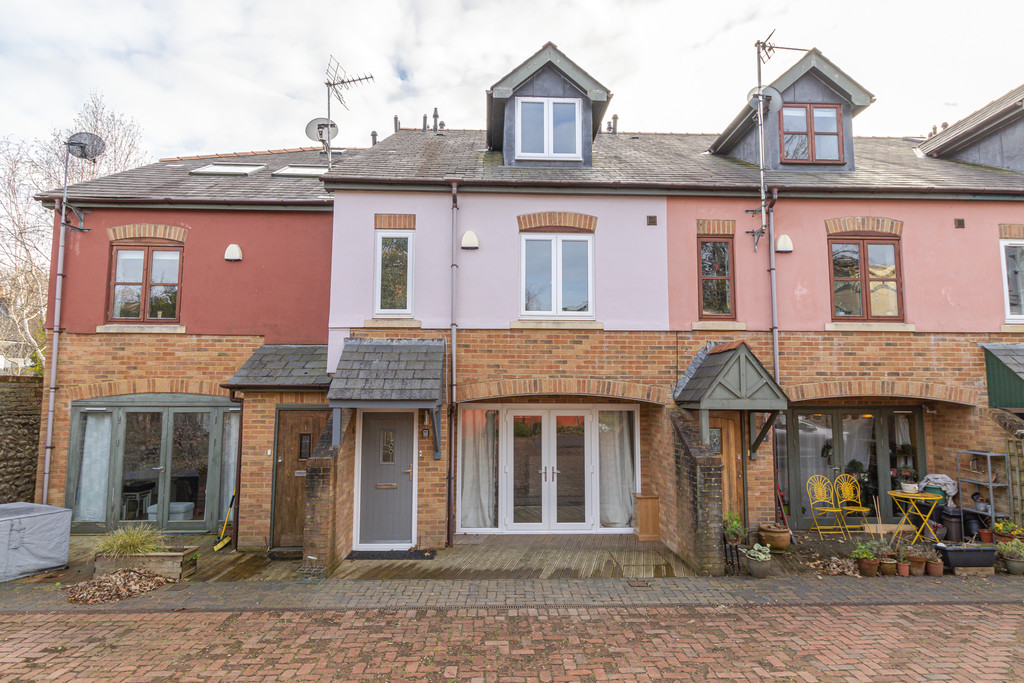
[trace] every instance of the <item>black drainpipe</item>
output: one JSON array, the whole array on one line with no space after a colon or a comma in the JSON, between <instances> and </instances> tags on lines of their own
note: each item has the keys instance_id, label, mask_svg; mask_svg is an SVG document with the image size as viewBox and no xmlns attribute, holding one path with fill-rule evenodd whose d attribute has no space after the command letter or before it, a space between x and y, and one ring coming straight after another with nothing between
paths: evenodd
<instances>
[{"instance_id":1,"label":"black drainpipe","mask_svg":"<svg viewBox=\"0 0 1024 683\"><path fill-rule=\"evenodd\" d=\"M240 491L242 464L242 457L244 418L244 399L236 396L234 389L229 389L229 400L239 404L240 408L239 415L239 426L238 443L236 457L236 466L235 495L234 506L233 510L234 516L234 532L232 535L232 549L237 551L238 547L238 538L240 531L239 515L240 507Z\"/></svg>"}]
</instances>

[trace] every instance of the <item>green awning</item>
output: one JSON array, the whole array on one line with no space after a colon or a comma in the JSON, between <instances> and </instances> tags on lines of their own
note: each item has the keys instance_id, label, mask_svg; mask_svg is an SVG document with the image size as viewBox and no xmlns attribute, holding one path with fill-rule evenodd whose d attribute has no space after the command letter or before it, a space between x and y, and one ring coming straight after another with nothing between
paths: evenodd
<instances>
[{"instance_id":1,"label":"green awning","mask_svg":"<svg viewBox=\"0 0 1024 683\"><path fill-rule=\"evenodd\" d=\"M994 343L979 344L985 351L985 359L989 407L1017 410L1024 409L1024 344Z\"/></svg>"}]
</instances>

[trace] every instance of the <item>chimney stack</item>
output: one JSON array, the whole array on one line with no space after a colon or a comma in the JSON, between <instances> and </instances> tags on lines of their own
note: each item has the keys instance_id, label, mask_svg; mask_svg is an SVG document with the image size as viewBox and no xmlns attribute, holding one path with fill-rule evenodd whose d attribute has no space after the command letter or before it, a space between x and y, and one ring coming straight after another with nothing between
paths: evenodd
<instances>
[{"instance_id":1,"label":"chimney stack","mask_svg":"<svg viewBox=\"0 0 1024 683\"><path fill-rule=\"evenodd\" d=\"M424 113L423 118L422 127L422 131L425 132L428 130L428 115Z\"/></svg>"},{"instance_id":2,"label":"chimney stack","mask_svg":"<svg viewBox=\"0 0 1024 683\"><path fill-rule=\"evenodd\" d=\"M394 131L395 133L399 132L400 128L400 123L398 115L394 115Z\"/></svg>"},{"instance_id":3,"label":"chimney stack","mask_svg":"<svg viewBox=\"0 0 1024 683\"><path fill-rule=\"evenodd\" d=\"M613 134L617 134L617 128L618 118L619 118L617 114L612 115L612 124L611 131Z\"/></svg>"},{"instance_id":4,"label":"chimney stack","mask_svg":"<svg viewBox=\"0 0 1024 683\"><path fill-rule=\"evenodd\" d=\"M375 146L377 143L377 139L378 135L377 131L373 130L372 132L371 130L371 146Z\"/></svg>"}]
</instances>

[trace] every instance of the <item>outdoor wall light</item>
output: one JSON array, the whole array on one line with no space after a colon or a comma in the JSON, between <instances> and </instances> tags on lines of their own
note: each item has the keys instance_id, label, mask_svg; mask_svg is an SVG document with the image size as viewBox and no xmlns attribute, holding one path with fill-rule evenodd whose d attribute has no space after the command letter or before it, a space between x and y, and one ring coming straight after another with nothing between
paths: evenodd
<instances>
[{"instance_id":1,"label":"outdoor wall light","mask_svg":"<svg viewBox=\"0 0 1024 683\"><path fill-rule=\"evenodd\" d=\"M227 261L242 261L242 252L239 245L232 243L234 244L229 244L224 253L224 259Z\"/></svg>"},{"instance_id":2,"label":"outdoor wall light","mask_svg":"<svg viewBox=\"0 0 1024 683\"><path fill-rule=\"evenodd\" d=\"M463 235L461 241L461 248L464 250L475 250L479 248L479 242L477 236L474 231L468 230Z\"/></svg>"},{"instance_id":3,"label":"outdoor wall light","mask_svg":"<svg viewBox=\"0 0 1024 683\"><path fill-rule=\"evenodd\" d=\"M775 242L775 253L789 253L793 252L794 248L791 238L787 234L777 235Z\"/></svg>"}]
</instances>

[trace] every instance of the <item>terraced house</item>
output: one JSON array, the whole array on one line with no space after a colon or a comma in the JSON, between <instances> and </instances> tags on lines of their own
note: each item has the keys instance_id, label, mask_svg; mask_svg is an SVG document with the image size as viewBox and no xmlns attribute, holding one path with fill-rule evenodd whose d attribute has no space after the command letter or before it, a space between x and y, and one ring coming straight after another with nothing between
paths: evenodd
<instances>
[{"instance_id":1,"label":"terraced house","mask_svg":"<svg viewBox=\"0 0 1024 683\"><path fill-rule=\"evenodd\" d=\"M985 353L997 358L1024 330L1017 265L1024 240L1021 88L928 139L855 137L854 117L875 101L872 94L814 49L774 82L764 128L769 232L762 233L758 127L737 88L738 116L718 135L624 134L608 118L612 92L550 43L487 89L484 130L402 129L366 150L344 153L332 170L305 170L323 164L316 150L209 159L176 159L70 188L69 203L94 210L66 255L66 296L48 500L74 507L77 525L107 526L148 515L171 528L213 528L237 481L239 546L299 547L333 564L353 550L443 547L455 534L636 533L661 541L701 572L721 571L721 512L735 510L750 526L787 512L797 527L810 522L802 484L812 474L856 473L869 497L927 472L950 472L959 448L999 448L1002 436L994 409L1024 407L988 399ZM895 519L883 495L882 521Z\"/></svg>"}]
</instances>

